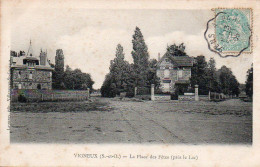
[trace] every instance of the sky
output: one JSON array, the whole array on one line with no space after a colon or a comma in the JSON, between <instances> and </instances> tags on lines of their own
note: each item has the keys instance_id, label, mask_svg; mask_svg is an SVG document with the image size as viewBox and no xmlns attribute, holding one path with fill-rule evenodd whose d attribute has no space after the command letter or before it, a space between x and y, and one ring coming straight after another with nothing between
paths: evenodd
<instances>
[{"instance_id":1,"label":"sky","mask_svg":"<svg viewBox=\"0 0 260 167\"><path fill-rule=\"evenodd\" d=\"M121 10L115 9L111 10L105 9L84 9L79 8L75 9L48 8L16 8L12 11L10 20L11 30L11 50L18 51L22 50L27 51L31 39L34 56L39 56L40 50L47 50L48 58L54 63L57 49L62 49L65 57L65 65L69 65L73 69L78 68L85 72L90 74L95 83L93 86L96 89L101 87L104 80L105 76L109 71L110 60L115 58L116 47L119 43L123 46L126 60L133 63L131 54L132 48L132 36L137 25L140 28L148 48L150 58L158 58L158 52L162 55L166 52L167 45L184 43L187 55L195 57L199 55L204 55L208 61L211 56L215 59L217 68L225 65L231 69L240 83L245 83L247 71L251 66L253 59L253 54L243 54L235 59L234 57L222 58L208 49L204 36L207 21L213 17L213 12L209 10L176 10L164 9L157 10L153 9L135 10Z\"/></svg>"}]
</instances>

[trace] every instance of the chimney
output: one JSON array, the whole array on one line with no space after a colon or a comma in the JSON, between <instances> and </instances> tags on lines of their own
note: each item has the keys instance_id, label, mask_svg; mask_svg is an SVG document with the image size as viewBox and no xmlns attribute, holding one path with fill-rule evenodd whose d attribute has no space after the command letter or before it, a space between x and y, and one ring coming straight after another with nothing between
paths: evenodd
<instances>
[{"instance_id":1,"label":"chimney","mask_svg":"<svg viewBox=\"0 0 260 167\"><path fill-rule=\"evenodd\" d=\"M158 61L160 61L160 53L158 53Z\"/></svg>"},{"instance_id":2,"label":"chimney","mask_svg":"<svg viewBox=\"0 0 260 167\"><path fill-rule=\"evenodd\" d=\"M45 66L46 64L46 54L44 51L43 53L41 49L40 56L40 65L41 65Z\"/></svg>"}]
</instances>

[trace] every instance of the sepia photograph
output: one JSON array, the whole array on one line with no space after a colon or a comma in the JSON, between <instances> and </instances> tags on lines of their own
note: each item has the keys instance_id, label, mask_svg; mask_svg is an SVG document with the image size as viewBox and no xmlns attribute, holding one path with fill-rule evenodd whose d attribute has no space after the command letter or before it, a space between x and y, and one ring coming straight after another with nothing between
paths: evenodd
<instances>
[{"instance_id":1,"label":"sepia photograph","mask_svg":"<svg viewBox=\"0 0 260 167\"><path fill-rule=\"evenodd\" d=\"M52 9L46 9L41 11L30 11L22 17L17 17L11 31L10 70L10 142L37 143L162 143L178 144L182 143L193 144L252 144L252 122L253 68L252 55L244 54L237 58L237 54L246 47L246 51L250 51L251 21L251 9L193 10L82 10L78 9L57 11ZM228 52L233 52L230 57L223 57L218 55L210 50L204 37L205 32L207 37L213 36L218 47L213 46L219 53L224 55ZM212 33L207 25L208 21L214 17L216 34ZM20 14L23 10L18 9L14 14ZM103 62L97 65L93 62Z\"/></svg>"}]
</instances>

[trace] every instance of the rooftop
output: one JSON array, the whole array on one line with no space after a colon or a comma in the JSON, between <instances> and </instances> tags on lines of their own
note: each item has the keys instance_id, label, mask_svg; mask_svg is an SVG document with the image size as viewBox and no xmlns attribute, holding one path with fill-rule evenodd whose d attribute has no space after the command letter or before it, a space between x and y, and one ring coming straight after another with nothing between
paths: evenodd
<instances>
[{"instance_id":1,"label":"rooftop","mask_svg":"<svg viewBox=\"0 0 260 167\"><path fill-rule=\"evenodd\" d=\"M172 61L172 62L177 64L179 66L187 66L189 67L193 66L193 58L186 56L177 56L179 57L175 56L171 56L173 57L169 57Z\"/></svg>"}]
</instances>

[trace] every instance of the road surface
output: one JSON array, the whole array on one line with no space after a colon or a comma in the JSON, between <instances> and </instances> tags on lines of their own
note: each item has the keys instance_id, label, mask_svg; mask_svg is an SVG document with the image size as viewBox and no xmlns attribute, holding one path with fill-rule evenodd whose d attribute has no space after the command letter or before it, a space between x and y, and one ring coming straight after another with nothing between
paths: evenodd
<instances>
[{"instance_id":1,"label":"road surface","mask_svg":"<svg viewBox=\"0 0 260 167\"><path fill-rule=\"evenodd\" d=\"M105 102L113 109L109 111L70 112L65 113L57 112L38 113L28 112L11 112L11 142L17 143L110 143L156 143L179 144L252 144L252 103L241 102L239 99L226 101L221 103L209 102L161 102L143 101L143 102L103 98L94 99ZM240 114L238 113L250 113L248 114Z\"/></svg>"}]
</instances>

